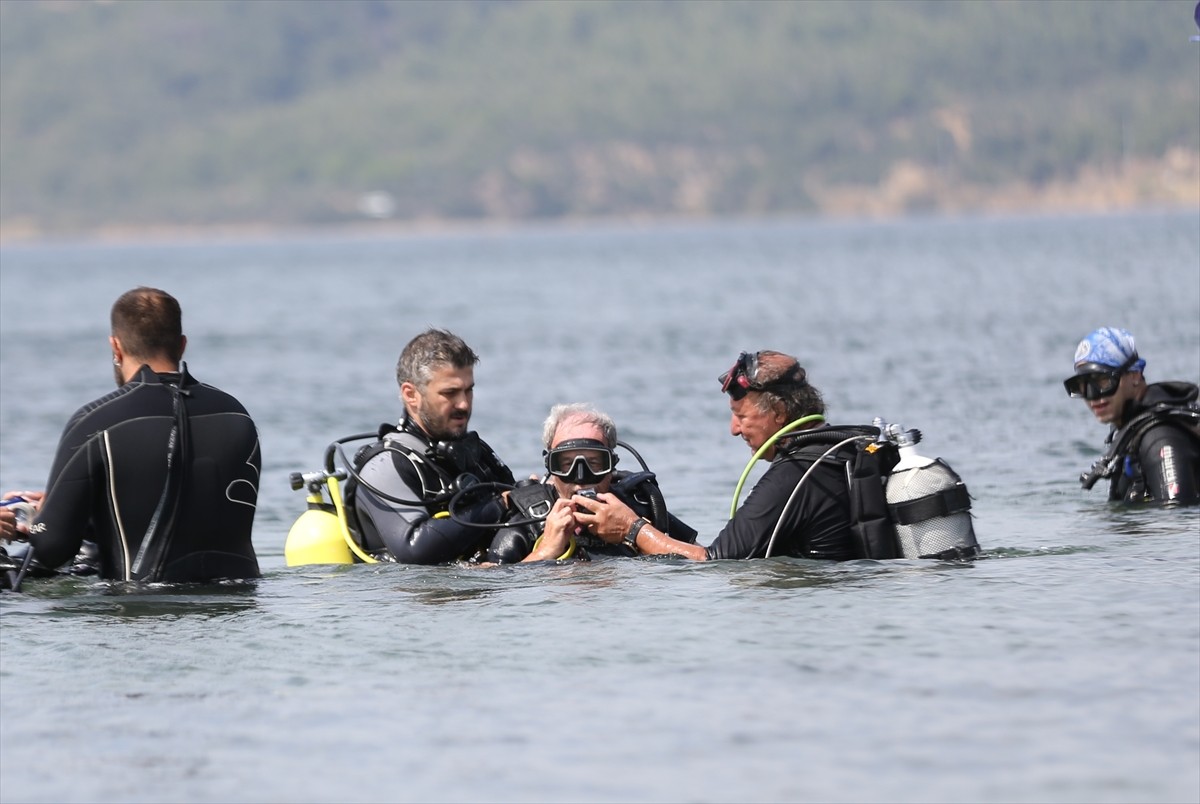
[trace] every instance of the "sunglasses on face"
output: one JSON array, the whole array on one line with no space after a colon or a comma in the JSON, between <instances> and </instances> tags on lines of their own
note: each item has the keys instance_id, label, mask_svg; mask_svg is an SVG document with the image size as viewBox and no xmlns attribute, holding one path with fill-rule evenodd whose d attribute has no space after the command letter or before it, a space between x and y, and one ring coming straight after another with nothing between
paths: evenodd
<instances>
[{"instance_id":1,"label":"sunglasses on face","mask_svg":"<svg viewBox=\"0 0 1200 804\"><path fill-rule=\"evenodd\" d=\"M612 451L601 442L591 439L572 439L564 442L544 453L546 470L552 475L578 484L594 484L599 482L614 470L616 459Z\"/></svg>"},{"instance_id":2,"label":"sunglasses on face","mask_svg":"<svg viewBox=\"0 0 1200 804\"><path fill-rule=\"evenodd\" d=\"M1064 380L1064 387L1069 396L1073 398L1082 398L1089 401L1107 398L1115 394L1119 388L1121 378L1138 359L1136 354L1131 357L1119 368L1100 371L1092 371L1079 374Z\"/></svg>"}]
</instances>

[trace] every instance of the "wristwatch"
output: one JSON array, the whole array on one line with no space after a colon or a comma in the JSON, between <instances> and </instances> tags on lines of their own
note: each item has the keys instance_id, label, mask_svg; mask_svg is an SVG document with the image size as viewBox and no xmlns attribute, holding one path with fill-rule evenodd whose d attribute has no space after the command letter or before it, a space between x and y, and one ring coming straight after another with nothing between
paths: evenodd
<instances>
[{"instance_id":1,"label":"wristwatch","mask_svg":"<svg viewBox=\"0 0 1200 804\"><path fill-rule=\"evenodd\" d=\"M640 517L634 521L629 530L625 535L622 543L631 549L636 556L639 552L637 545L637 536L642 527L650 523L647 519Z\"/></svg>"}]
</instances>

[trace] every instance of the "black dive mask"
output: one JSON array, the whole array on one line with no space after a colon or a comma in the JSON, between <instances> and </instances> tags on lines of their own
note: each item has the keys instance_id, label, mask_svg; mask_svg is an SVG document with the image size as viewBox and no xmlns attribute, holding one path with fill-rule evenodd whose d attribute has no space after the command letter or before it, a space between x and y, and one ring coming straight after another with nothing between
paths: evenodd
<instances>
[{"instance_id":1,"label":"black dive mask","mask_svg":"<svg viewBox=\"0 0 1200 804\"><path fill-rule=\"evenodd\" d=\"M1119 367L1112 367L1096 363L1087 363L1077 366L1078 373L1064 381L1064 387L1071 398L1083 398L1090 401L1110 397L1117 392L1121 378L1139 359L1136 352Z\"/></svg>"},{"instance_id":2,"label":"black dive mask","mask_svg":"<svg viewBox=\"0 0 1200 804\"><path fill-rule=\"evenodd\" d=\"M762 391L774 388L793 387L802 387L807 384L805 371L798 364L794 364L782 376L767 382L759 382L758 377L758 353L742 352L733 367L718 377L723 394L727 392L734 401L744 398L749 391Z\"/></svg>"},{"instance_id":3,"label":"black dive mask","mask_svg":"<svg viewBox=\"0 0 1200 804\"><path fill-rule=\"evenodd\" d=\"M593 439L570 439L549 450L544 451L544 461L546 469L551 475L579 485L596 485L612 472L617 462L617 456L603 442Z\"/></svg>"}]
</instances>

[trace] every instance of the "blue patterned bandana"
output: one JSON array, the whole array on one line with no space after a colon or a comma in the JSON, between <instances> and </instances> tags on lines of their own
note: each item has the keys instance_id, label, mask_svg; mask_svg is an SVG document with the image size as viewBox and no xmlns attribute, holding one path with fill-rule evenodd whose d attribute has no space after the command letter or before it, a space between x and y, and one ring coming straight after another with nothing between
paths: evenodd
<instances>
[{"instance_id":1,"label":"blue patterned bandana","mask_svg":"<svg viewBox=\"0 0 1200 804\"><path fill-rule=\"evenodd\" d=\"M1137 357L1137 350L1133 335L1124 329L1104 327L1092 332L1078 344L1074 358L1074 364L1077 368L1082 364L1089 364L1119 368L1126 364L1131 358L1137 358L1126 370L1141 372L1146 365L1146 361Z\"/></svg>"}]
</instances>

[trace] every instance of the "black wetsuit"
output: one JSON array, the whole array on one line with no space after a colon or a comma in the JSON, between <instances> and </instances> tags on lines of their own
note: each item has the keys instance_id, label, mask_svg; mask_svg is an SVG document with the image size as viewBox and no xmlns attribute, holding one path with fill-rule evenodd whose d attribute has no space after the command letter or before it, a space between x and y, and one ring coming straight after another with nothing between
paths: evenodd
<instances>
[{"instance_id":1,"label":"black wetsuit","mask_svg":"<svg viewBox=\"0 0 1200 804\"><path fill-rule=\"evenodd\" d=\"M81 408L72 416L59 443L42 506L31 528L30 539L38 565L53 570L75 557L85 539L98 546L101 576L108 579L175 582L258 577L260 573L251 538L262 464L257 430L247 411L234 397L214 387L199 383L188 372L160 374L143 365L133 379L112 393ZM173 469L168 471L169 446Z\"/></svg>"},{"instance_id":2,"label":"black wetsuit","mask_svg":"<svg viewBox=\"0 0 1200 804\"><path fill-rule=\"evenodd\" d=\"M771 550L771 555L833 560L848 560L858 557L852 540L849 491L845 462L854 452L854 445L847 445L834 457L824 459L809 476L790 505ZM763 557L786 505L806 471L832 444L793 444L786 438L777 449L769 468L706 551L708 559L737 559Z\"/></svg>"},{"instance_id":3,"label":"black wetsuit","mask_svg":"<svg viewBox=\"0 0 1200 804\"><path fill-rule=\"evenodd\" d=\"M1109 496L1110 501L1141 502L1157 502L1188 505L1200 502L1200 435L1186 420L1174 419L1163 410L1170 408L1199 412L1197 398L1200 391L1195 384L1183 382L1161 382L1148 385L1142 400L1128 403L1123 415L1124 427L1111 429L1106 443L1116 447L1119 461L1111 478ZM1122 439L1127 431L1132 437Z\"/></svg>"},{"instance_id":4,"label":"black wetsuit","mask_svg":"<svg viewBox=\"0 0 1200 804\"><path fill-rule=\"evenodd\" d=\"M359 450L354 461L358 477L346 483L347 516L351 529L363 548L377 557L412 564L437 564L472 558L486 549L496 531L467 524L499 523L506 513L498 492L484 494L477 500L463 500L455 511L457 521L446 516L450 499L461 486L460 478L466 474L481 482L514 485L513 473L474 432L454 441L433 443L417 425L405 417L398 428L386 424L380 430L380 440ZM372 489L405 502L387 500Z\"/></svg>"}]
</instances>

